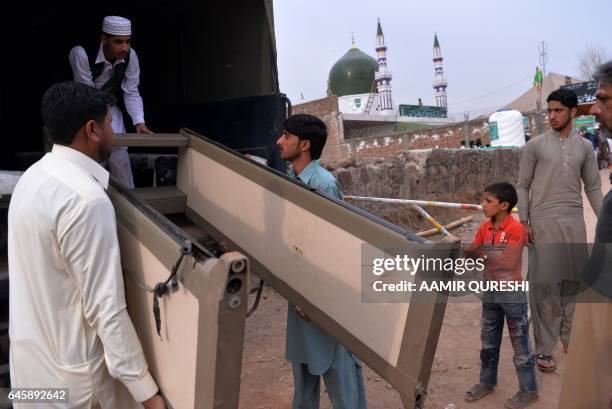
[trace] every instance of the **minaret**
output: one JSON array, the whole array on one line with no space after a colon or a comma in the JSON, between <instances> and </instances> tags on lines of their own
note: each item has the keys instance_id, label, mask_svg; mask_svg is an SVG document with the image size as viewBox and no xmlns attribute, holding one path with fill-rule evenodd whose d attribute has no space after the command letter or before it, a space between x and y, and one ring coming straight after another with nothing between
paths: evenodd
<instances>
[{"instance_id":1,"label":"minaret","mask_svg":"<svg viewBox=\"0 0 612 409\"><path fill-rule=\"evenodd\" d=\"M434 94L436 106L441 107L447 107L447 82L443 74L443 64L442 66L443 59L440 46L436 32L434 39L434 44L433 48L434 54L433 63L434 61L434 78L433 82Z\"/></svg>"},{"instance_id":2,"label":"minaret","mask_svg":"<svg viewBox=\"0 0 612 409\"><path fill-rule=\"evenodd\" d=\"M379 19L378 21L376 41L377 46L376 49L379 67L375 74L375 79L380 99L380 114L394 114L391 87L392 73L387 67L387 63L386 52L387 48L385 44L383 31Z\"/></svg>"}]
</instances>

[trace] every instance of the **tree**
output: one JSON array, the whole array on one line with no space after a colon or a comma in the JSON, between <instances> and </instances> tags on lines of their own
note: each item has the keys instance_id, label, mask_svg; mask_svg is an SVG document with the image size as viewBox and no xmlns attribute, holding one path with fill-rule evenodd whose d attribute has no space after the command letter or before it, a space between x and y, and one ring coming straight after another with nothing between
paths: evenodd
<instances>
[{"instance_id":1,"label":"tree","mask_svg":"<svg viewBox=\"0 0 612 409\"><path fill-rule=\"evenodd\" d=\"M598 45L590 44L586 49L578 58L578 70L580 75L584 78L589 80L593 80L593 74L598 66L604 63L609 59L606 51L602 46Z\"/></svg>"}]
</instances>

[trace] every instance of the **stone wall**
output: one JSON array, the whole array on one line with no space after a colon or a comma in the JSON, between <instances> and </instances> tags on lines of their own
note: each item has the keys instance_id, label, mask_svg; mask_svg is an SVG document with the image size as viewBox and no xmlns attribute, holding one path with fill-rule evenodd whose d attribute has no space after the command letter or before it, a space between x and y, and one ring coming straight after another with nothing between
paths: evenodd
<instances>
[{"instance_id":1,"label":"stone wall","mask_svg":"<svg viewBox=\"0 0 612 409\"><path fill-rule=\"evenodd\" d=\"M383 160L372 160L353 167L336 169L334 173L345 195L458 202L478 204L480 200L480 194L487 185L495 182L507 181L516 186L521 153L521 149L432 149L405 151ZM408 206L383 204L375 204L363 202L352 203L397 224L410 227L416 223L418 216ZM463 211L454 212L446 210L431 210L432 216L441 218L441 222L445 223L458 218L457 214Z\"/></svg>"},{"instance_id":2,"label":"stone wall","mask_svg":"<svg viewBox=\"0 0 612 409\"><path fill-rule=\"evenodd\" d=\"M393 198L432 199L449 198L467 199L482 191L488 184L499 181L517 182L521 149L502 148L504 149L432 149L405 151L384 160L376 160L353 167L336 169L334 172L342 189L344 194Z\"/></svg>"}]
</instances>

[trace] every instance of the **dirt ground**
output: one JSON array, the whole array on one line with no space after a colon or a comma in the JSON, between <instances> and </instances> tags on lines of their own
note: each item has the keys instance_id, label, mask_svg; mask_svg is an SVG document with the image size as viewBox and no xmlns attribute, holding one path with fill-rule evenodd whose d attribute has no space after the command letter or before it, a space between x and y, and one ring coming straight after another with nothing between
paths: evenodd
<instances>
[{"instance_id":1,"label":"dirt ground","mask_svg":"<svg viewBox=\"0 0 612 409\"><path fill-rule=\"evenodd\" d=\"M474 409L503 408L505 400L519 390L512 357L512 349L506 328L503 335L498 379L499 385L494 393L475 403L466 403L463 398L465 391L478 381L479 371L480 327L481 305L475 298L474 302L448 303L431 374L425 408L442 409L452 403L459 409L467 408ZM240 396L240 409L271 409L290 408L293 391L291 364L284 360L287 302L271 288L266 285L259 308L247 321ZM559 364L556 372L544 374L536 370L540 391L540 400L529 408L535 409L551 409L557 407L565 364L565 356L559 343L553 354ZM366 367L364 372L369 409L401 409L402 405L398 393L384 380L370 369ZM471 240L483 217L478 212L471 212L475 220L452 231L465 242ZM591 242L596 219L589 205L585 203L585 218ZM610 189L607 170L601 172L604 193ZM322 386L321 408L330 409L331 405ZM452 218L457 218L458 213L453 211ZM431 240L438 240L440 236L433 236Z\"/></svg>"}]
</instances>

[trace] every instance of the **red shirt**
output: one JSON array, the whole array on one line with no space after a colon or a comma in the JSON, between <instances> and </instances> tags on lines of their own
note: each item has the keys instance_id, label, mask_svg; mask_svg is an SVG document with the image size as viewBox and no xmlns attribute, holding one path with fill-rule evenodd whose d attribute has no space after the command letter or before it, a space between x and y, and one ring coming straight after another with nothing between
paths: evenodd
<instances>
[{"instance_id":1,"label":"red shirt","mask_svg":"<svg viewBox=\"0 0 612 409\"><path fill-rule=\"evenodd\" d=\"M482 257L486 255L485 268L485 278L498 281L523 281L521 272L522 264L522 252L526 237L526 232L524 226L511 215L508 215L497 229L494 227L492 219L485 221L480 227L470 248L466 253L473 256Z\"/></svg>"}]
</instances>

